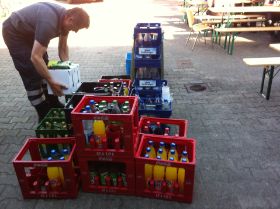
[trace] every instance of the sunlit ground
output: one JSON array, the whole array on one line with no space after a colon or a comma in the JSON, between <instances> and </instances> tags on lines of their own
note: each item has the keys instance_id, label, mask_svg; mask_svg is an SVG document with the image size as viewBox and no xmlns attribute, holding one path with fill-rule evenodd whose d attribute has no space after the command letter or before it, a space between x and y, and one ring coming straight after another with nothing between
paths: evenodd
<instances>
[{"instance_id":1,"label":"sunlit ground","mask_svg":"<svg viewBox=\"0 0 280 209\"><path fill-rule=\"evenodd\" d=\"M133 39L133 29L136 24L140 22L160 22L163 26L165 34L164 35L165 39L172 39L175 34L184 34L186 30L171 26L167 23L175 20L170 18L174 15L174 11L171 15L169 8L162 6L153 7L155 6L150 3L154 0L105 0L102 2L73 5L65 3L62 1L56 1L50 0L47 2L54 2L62 5L67 8L75 7L76 6L84 8L90 16L91 22L90 28L81 30L77 33L71 32L69 36L68 43L69 47L78 47L111 46L131 46ZM18 6L14 5L13 9L16 10L24 6L37 1L32 0L28 0L23 3L23 0ZM58 39L53 39L48 47L56 47ZM0 45L1 48L5 47L1 36ZM179 25L180 19L178 19L177 21Z\"/></svg>"}]
</instances>

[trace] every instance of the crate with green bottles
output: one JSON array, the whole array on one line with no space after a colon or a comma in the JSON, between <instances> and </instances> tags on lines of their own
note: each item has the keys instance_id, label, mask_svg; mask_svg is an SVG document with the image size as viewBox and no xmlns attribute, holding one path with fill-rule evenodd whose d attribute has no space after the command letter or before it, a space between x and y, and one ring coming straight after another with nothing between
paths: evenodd
<instances>
[{"instance_id":1,"label":"crate with green bottles","mask_svg":"<svg viewBox=\"0 0 280 209\"><path fill-rule=\"evenodd\" d=\"M45 117L40 123L37 127L35 131L36 135L36 137L41 138L54 138L54 140L55 142L55 138L61 137L65 137L72 136L73 134L71 130L69 130L67 123L66 124L65 119L57 118L51 118ZM39 148L40 148L41 153L42 157L47 157L50 153L50 152L53 148L57 148L57 145L48 145L40 144Z\"/></svg>"},{"instance_id":2,"label":"crate with green bottles","mask_svg":"<svg viewBox=\"0 0 280 209\"><path fill-rule=\"evenodd\" d=\"M65 113L63 108L52 108L47 114L45 117L46 118L61 119L65 119Z\"/></svg>"},{"instance_id":3,"label":"crate with green bottles","mask_svg":"<svg viewBox=\"0 0 280 209\"><path fill-rule=\"evenodd\" d=\"M137 148L138 120L138 101L136 96L118 96L114 97L110 96L99 96L85 95L77 106L71 112L74 134L77 139L78 146L77 153L81 156L92 156L97 157L101 155L111 156L112 161L115 157L133 158Z\"/></svg>"}]
</instances>

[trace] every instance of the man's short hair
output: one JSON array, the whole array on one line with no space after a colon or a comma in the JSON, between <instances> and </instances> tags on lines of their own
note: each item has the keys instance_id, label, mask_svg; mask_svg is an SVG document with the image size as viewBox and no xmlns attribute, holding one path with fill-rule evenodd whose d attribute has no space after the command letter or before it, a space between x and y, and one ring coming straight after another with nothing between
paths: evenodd
<instances>
[{"instance_id":1,"label":"man's short hair","mask_svg":"<svg viewBox=\"0 0 280 209\"><path fill-rule=\"evenodd\" d=\"M73 19L76 25L80 27L81 28L88 28L90 24L90 20L89 16L86 11L81 8L77 7L74 8L70 9L69 8L66 12L66 16L70 16L74 18Z\"/></svg>"}]
</instances>

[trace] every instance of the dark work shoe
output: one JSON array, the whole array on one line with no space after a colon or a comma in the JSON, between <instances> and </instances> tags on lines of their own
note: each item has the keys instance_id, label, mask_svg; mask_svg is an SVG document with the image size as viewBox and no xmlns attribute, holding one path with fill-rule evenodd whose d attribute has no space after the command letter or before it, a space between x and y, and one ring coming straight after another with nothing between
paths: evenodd
<instances>
[{"instance_id":1,"label":"dark work shoe","mask_svg":"<svg viewBox=\"0 0 280 209\"><path fill-rule=\"evenodd\" d=\"M64 104L60 102L57 96L51 95L46 95L46 98L49 103L50 107L53 108L64 108Z\"/></svg>"}]
</instances>

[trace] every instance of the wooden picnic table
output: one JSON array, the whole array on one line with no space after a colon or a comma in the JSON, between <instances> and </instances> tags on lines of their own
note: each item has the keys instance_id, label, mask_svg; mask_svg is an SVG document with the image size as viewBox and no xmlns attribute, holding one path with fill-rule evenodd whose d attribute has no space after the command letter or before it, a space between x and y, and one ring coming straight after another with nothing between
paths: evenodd
<instances>
[{"instance_id":1,"label":"wooden picnic table","mask_svg":"<svg viewBox=\"0 0 280 209\"><path fill-rule=\"evenodd\" d=\"M207 9L210 11L216 13L262 13L279 12L280 14L280 7L272 6L246 6L242 7L211 7Z\"/></svg>"},{"instance_id":2,"label":"wooden picnic table","mask_svg":"<svg viewBox=\"0 0 280 209\"><path fill-rule=\"evenodd\" d=\"M276 43L278 44L269 44L269 48L270 47L278 51L280 51L280 43Z\"/></svg>"},{"instance_id":3,"label":"wooden picnic table","mask_svg":"<svg viewBox=\"0 0 280 209\"><path fill-rule=\"evenodd\" d=\"M264 67L263 70L263 74L262 79L260 92L262 96L264 96L269 101L271 89L273 79L277 74L280 71L278 70L274 75L274 71L277 66L280 66L280 57L266 57L264 58L243 58L243 60L248 66L255 67L260 67L258 66ZM263 93L264 84L266 76L267 74L268 76L268 82L266 94Z\"/></svg>"}]
</instances>

